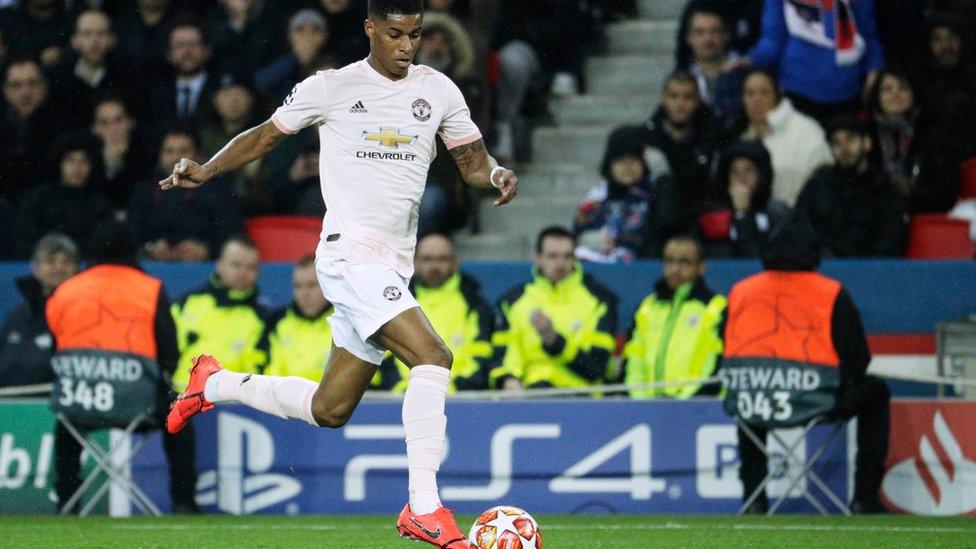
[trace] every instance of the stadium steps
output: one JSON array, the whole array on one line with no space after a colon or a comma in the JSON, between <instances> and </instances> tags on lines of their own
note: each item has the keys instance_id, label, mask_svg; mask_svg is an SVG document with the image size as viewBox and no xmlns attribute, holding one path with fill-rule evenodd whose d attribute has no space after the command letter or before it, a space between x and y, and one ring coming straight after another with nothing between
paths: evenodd
<instances>
[{"instance_id":1,"label":"stadium steps","mask_svg":"<svg viewBox=\"0 0 976 549\"><path fill-rule=\"evenodd\" d=\"M477 235L458 235L457 243L461 256L467 260L523 260L531 258L531 245L538 230L553 224L569 226L582 199L600 179L599 170L607 135L618 125L643 123L658 104L662 84L673 65L673 53L678 20L687 0L638 0L639 18L610 25L606 28L607 50L586 60L585 69L589 93L580 96L553 100L550 104L554 125L535 129L532 139L532 163L519 167L520 195L516 201L502 208L492 208L490 200L480 204L482 233Z\"/></svg>"}]
</instances>

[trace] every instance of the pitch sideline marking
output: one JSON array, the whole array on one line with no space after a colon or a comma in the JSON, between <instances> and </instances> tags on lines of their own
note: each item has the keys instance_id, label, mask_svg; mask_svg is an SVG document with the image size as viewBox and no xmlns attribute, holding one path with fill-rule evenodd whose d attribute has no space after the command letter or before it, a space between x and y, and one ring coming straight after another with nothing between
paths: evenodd
<instances>
[{"instance_id":1,"label":"pitch sideline marking","mask_svg":"<svg viewBox=\"0 0 976 549\"><path fill-rule=\"evenodd\" d=\"M775 525L752 524L712 525L688 524L670 522L658 525L650 524L618 525L601 524L572 526L568 525L557 525L543 526L543 531L578 530L596 530L617 531L640 530L669 530L698 529L739 531L744 530L767 531L806 531L823 532L838 531L861 532L910 533L958 533L971 532L975 530L958 527L929 527L883 526ZM361 525L260 525L200 524L122 524L109 526L118 530L187 530L210 529L255 530L298 530L321 531L358 530L370 527ZM378 529L382 527L373 526Z\"/></svg>"}]
</instances>

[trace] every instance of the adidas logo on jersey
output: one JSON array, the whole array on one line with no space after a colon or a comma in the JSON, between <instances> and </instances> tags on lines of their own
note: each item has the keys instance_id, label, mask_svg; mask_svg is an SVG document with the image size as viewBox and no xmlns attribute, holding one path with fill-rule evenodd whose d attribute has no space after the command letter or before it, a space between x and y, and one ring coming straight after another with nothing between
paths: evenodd
<instances>
[{"instance_id":1,"label":"adidas logo on jersey","mask_svg":"<svg viewBox=\"0 0 976 549\"><path fill-rule=\"evenodd\" d=\"M350 113L359 114L364 114L368 112L365 106L361 100L355 103L349 110Z\"/></svg>"}]
</instances>

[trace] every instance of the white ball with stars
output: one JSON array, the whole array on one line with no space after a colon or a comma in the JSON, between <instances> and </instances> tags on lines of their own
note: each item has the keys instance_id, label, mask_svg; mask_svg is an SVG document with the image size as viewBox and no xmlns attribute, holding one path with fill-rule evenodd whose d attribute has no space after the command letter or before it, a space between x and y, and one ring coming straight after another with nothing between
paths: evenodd
<instances>
[{"instance_id":1,"label":"white ball with stars","mask_svg":"<svg viewBox=\"0 0 976 549\"><path fill-rule=\"evenodd\" d=\"M469 540L472 549L542 549L542 536L538 524L530 515L520 508L509 506L497 506L484 511L473 524L469 534Z\"/></svg>"}]
</instances>

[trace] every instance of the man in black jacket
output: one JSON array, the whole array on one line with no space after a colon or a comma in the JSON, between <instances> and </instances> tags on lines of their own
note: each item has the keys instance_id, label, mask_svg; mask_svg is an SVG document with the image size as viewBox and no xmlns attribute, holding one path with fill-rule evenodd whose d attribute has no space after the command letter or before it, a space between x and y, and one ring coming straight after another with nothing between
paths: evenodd
<instances>
[{"instance_id":1,"label":"man in black jacket","mask_svg":"<svg viewBox=\"0 0 976 549\"><path fill-rule=\"evenodd\" d=\"M874 145L868 127L850 116L843 116L834 120L827 126L827 136L835 162L834 166L818 170L806 185L798 198L795 211L810 220L817 235L822 252L831 257L901 256L907 233L907 206L903 197L899 194L887 173L879 168L872 155Z\"/></svg>"},{"instance_id":2,"label":"man in black jacket","mask_svg":"<svg viewBox=\"0 0 976 549\"><path fill-rule=\"evenodd\" d=\"M809 221L800 216L795 216L774 231L767 242L762 258L764 272L739 282L730 292L723 364L727 385L730 378L735 382L735 370L761 364L784 370L803 368L818 372L824 388L836 387L834 406L829 419L844 421L857 416L857 449L853 499L850 506L854 513L885 512L878 495L883 475L889 440L890 392L884 380L866 374L871 357L859 312L850 295L837 281L815 273L821 259ZM739 432L740 472L744 500L753 493L767 474L767 458L740 428ZM813 390L791 395L792 410L788 415L803 414L802 407L816 406L818 397ZM769 503L763 492L746 512L764 513ZM754 428L755 433L761 440L766 438L766 429ZM774 328L768 329L769 318L775 318ZM748 420L739 404L739 415ZM749 394L740 391L738 397Z\"/></svg>"},{"instance_id":3,"label":"man in black jacket","mask_svg":"<svg viewBox=\"0 0 976 549\"><path fill-rule=\"evenodd\" d=\"M0 331L0 387L21 386L47 383L52 381L54 377L50 362L53 350L51 337L44 314L44 307L47 299L58 285L78 272L79 266L79 249L69 237L58 234L49 234L38 241L34 249L31 261L31 275L20 278L15 281L25 301L9 312Z\"/></svg>"}]
</instances>

